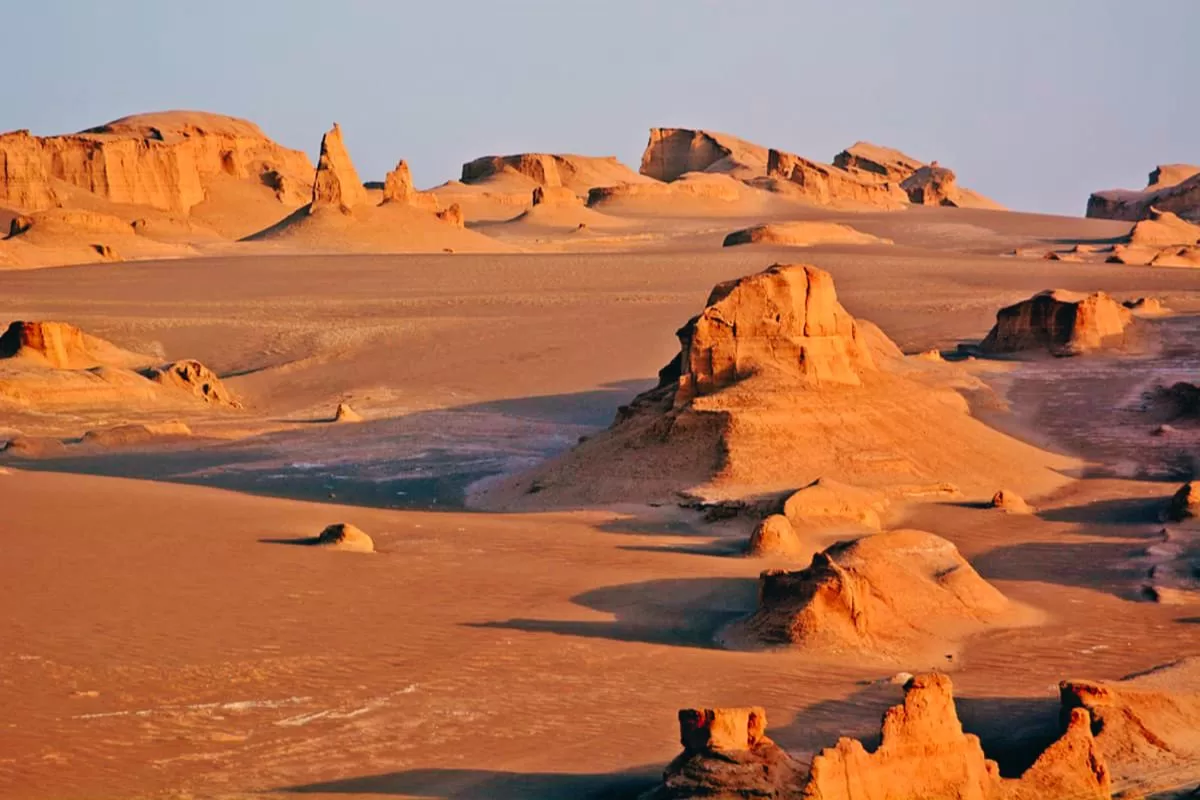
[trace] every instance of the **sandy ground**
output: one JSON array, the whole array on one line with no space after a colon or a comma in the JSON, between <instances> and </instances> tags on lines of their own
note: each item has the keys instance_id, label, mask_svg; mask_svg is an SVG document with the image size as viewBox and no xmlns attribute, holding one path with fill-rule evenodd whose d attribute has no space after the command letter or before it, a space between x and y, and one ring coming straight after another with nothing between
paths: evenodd
<instances>
[{"instance_id":1,"label":"sandy ground","mask_svg":"<svg viewBox=\"0 0 1200 800\"><path fill-rule=\"evenodd\" d=\"M202 359L246 401L246 412L202 419L194 442L164 450L73 453L45 461L8 461L0 480L5 554L0 571L0 796L16 798L319 796L489 798L622 797L651 782L677 749L675 711L683 706L763 704L775 739L803 758L842 735L871 737L899 688L873 684L897 670L952 669L965 722L1011 773L1056 723L1056 681L1068 677L1113 678L1200 651L1200 609L1143 602L1139 551L1155 539L1157 505L1178 485L1174 476L1126 465L1142 450L1144 426L1091 447L1072 420L1119 432L1103 421L1143 382L1192 358L1085 363L1047 377L1061 362L1015 365L987 374L1014 407L988 421L1094 460L1089 476L1036 503L1036 516L1009 516L956 502L913 506L902 521L952 540L980 573L1013 599L1049 613L1046 625L980 636L951 662L830 664L788 653L730 652L711 644L718 629L753 607L756 576L769 562L725 555L746 530L705 523L695 513L664 505L509 516L462 510L462 491L477 478L529 465L609 422L616 407L644 387L677 347L672 332L699 308L712 284L779 262L813 262L831 271L849 311L879 324L909 353L982 338L998 308L1045 288L1105 289L1123 298L1151 294L1184 311L1200 310L1200 280L1194 272L999 257L1028 243L1117 236L1128 225L984 211L916 210L894 214L824 215L897 244L789 249L719 247L724 234L744 225L728 220L637 252L237 257L98 265L0 274L0 319L64 319L131 350ZM375 536L375 556L324 552L262 541L311 535L344 520ZM96 420L3 412L0 435L18 432L76 437ZM1185 315L1161 323L1160 334L1186 350L1195 324ZM349 400L369 421L337 427L325 423L338 400Z\"/></svg>"}]
</instances>

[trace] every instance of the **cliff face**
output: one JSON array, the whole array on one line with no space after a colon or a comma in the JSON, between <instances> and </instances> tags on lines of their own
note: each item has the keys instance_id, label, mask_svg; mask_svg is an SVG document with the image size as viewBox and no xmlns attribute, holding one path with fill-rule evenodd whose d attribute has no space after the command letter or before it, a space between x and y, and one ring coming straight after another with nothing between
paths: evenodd
<instances>
[{"instance_id":1,"label":"cliff face","mask_svg":"<svg viewBox=\"0 0 1200 800\"><path fill-rule=\"evenodd\" d=\"M1200 166L1184 164L1159 165L1149 174L1147 187L1141 191L1117 189L1095 192L1088 198L1086 217L1135 221L1150 218L1154 209L1172 212L1186 219L1200 221Z\"/></svg>"},{"instance_id":2,"label":"cliff face","mask_svg":"<svg viewBox=\"0 0 1200 800\"><path fill-rule=\"evenodd\" d=\"M872 173L850 171L817 162L783 151L773 149L768 152L767 176L791 182L808 201L823 205L843 203L889 208L897 208L908 204L908 197L898 185Z\"/></svg>"},{"instance_id":3,"label":"cliff face","mask_svg":"<svg viewBox=\"0 0 1200 800\"><path fill-rule=\"evenodd\" d=\"M58 180L115 203L145 206L183 214L205 199L207 185L222 176L262 183L272 188L289 187L279 198L283 202L303 202L313 169L305 153L282 147L270 139L253 123L219 115L196 112L167 112L129 117L75 134L39 138L23 130L0 135L0 205L30 211L50 208L61 204L53 183Z\"/></svg>"},{"instance_id":4,"label":"cliff face","mask_svg":"<svg viewBox=\"0 0 1200 800\"><path fill-rule=\"evenodd\" d=\"M688 172L716 172L728 174L740 180L746 180L764 175L766 170L767 149L729 135L710 131L670 128L652 128L639 171L644 175L663 181L672 181Z\"/></svg>"}]
</instances>

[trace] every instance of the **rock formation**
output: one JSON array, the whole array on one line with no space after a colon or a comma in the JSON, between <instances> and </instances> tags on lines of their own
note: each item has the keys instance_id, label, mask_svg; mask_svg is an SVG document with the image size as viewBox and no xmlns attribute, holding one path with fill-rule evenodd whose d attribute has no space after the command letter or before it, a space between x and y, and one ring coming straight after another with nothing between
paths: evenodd
<instances>
[{"instance_id":1,"label":"rock formation","mask_svg":"<svg viewBox=\"0 0 1200 800\"><path fill-rule=\"evenodd\" d=\"M844 170L858 170L874 173L892 182L899 183L919 170L924 163L895 149L878 146L865 141L860 141L834 156L833 165Z\"/></svg>"},{"instance_id":2,"label":"rock formation","mask_svg":"<svg viewBox=\"0 0 1200 800\"><path fill-rule=\"evenodd\" d=\"M185 213L205 199L207 189L216 181L228 177L259 185L270 172L301 187L307 185L312 168L306 154L279 146L249 121L199 112L174 111L128 117L72 135L37 137L23 131L0 135L0 205L26 211L48 209L65 201L56 186L83 190L110 202ZM281 198L297 204L297 198Z\"/></svg>"},{"instance_id":3,"label":"rock formation","mask_svg":"<svg viewBox=\"0 0 1200 800\"><path fill-rule=\"evenodd\" d=\"M1088 199L1086 217L1136 221L1150 217L1152 208L1172 212L1182 217L1200 221L1200 166L1181 164L1159 165L1150 173L1147 187L1141 191L1131 190L1110 190L1093 193Z\"/></svg>"},{"instance_id":4,"label":"rock formation","mask_svg":"<svg viewBox=\"0 0 1200 800\"><path fill-rule=\"evenodd\" d=\"M533 189L531 197L531 204L535 207L542 205L582 205L582 200L574 191L564 186L550 187L538 186Z\"/></svg>"},{"instance_id":5,"label":"rock formation","mask_svg":"<svg viewBox=\"0 0 1200 800\"><path fill-rule=\"evenodd\" d=\"M679 712L680 739L684 750L665 768L662 785L642 795L640 800L688 800L692 798L798 798L804 770L766 735L766 713L761 707L740 708L684 709Z\"/></svg>"},{"instance_id":6,"label":"rock formation","mask_svg":"<svg viewBox=\"0 0 1200 800\"><path fill-rule=\"evenodd\" d=\"M857 527L872 531L880 530L882 524L880 515L889 505L889 501L882 492L847 485L835 480L820 478L790 495L784 503L784 515L797 530Z\"/></svg>"},{"instance_id":7,"label":"rock formation","mask_svg":"<svg viewBox=\"0 0 1200 800\"><path fill-rule=\"evenodd\" d=\"M767 176L788 183L792 192L809 202L820 205L837 205L868 206L882 208L900 208L907 204L908 197L899 185L871 173L853 172L813 161L781 150L771 149L768 154Z\"/></svg>"},{"instance_id":8,"label":"rock formation","mask_svg":"<svg viewBox=\"0 0 1200 800\"><path fill-rule=\"evenodd\" d=\"M1193 784L1200 779L1200 667L1200 659L1189 658L1116 681L1066 680L1059 685L1064 714L1084 713L1090 718L1097 753L1112 772L1114 788L1128 792L1147 792Z\"/></svg>"},{"instance_id":9,"label":"rock formation","mask_svg":"<svg viewBox=\"0 0 1200 800\"><path fill-rule=\"evenodd\" d=\"M1178 521L1200 516L1200 486L1195 482L1188 482L1179 488L1171 497L1164 515L1167 520Z\"/></svg>"},{"instance_id":10,"label":"rock formation","mask_svg":"<svg viewBox=\"0 0 1200 800\"><path fill-rule=\"evenodd\" d=\"M1084 295L1062 290L1045 290L1028 299L998 311L996 323L979 347L985 353L998 354L1037 350L1045 350L1057 356L1071 356L1102 348L1121 347L1127 343L1128 331L1133 319L1130 311L1103 292Z\"/></svg>"},{"instance_id":11,"label":"rock formation","mask_svg":"<svg viewBox=\"0 0 1200 800\"><path fill-rule=\"evenodd\" d=\"M311 542L317 546L349 552L371 553L375 550L373 541L369 535L352 524L344 523L336 523L328 526Z\"/></svg>"},{"instance_id":12,"label":"rock formation","mask_svg":"<svg viewBox=\"0 0 1200 800\"><path fill-rule=\"evenodd\" d=\"M722 245L727 247L737 245L758 243L791 246L809 246L823 244L892 244L891 240L879 238L859 231L848 225L836 223L803 221L795 222L766 223L735 231L726 236Z\"/></svg>"},{"instance_id":13,"label":"rock formation","mask_svg":"<svg viewBox=\"0 0 1200 800\"><path fill-rule=\"evenodd\" d=\"M594 157L571 154L524 153L502 156L485 156L463 164L461 181L466 184L494 182L507 176L519 176L529 183L548 188L566 187L579 195L596 186L645 182L643 178L613 157Z\"/></svg>"},{"instance_id":14,"label":"rock formation","mask_svg":"<svg viewBox=\"0 0 1200 800\"><path fill-rule=\"evenodd\" d=\"M465 218L461 207L458 203L454 203L444 209L436 212L436 217L440 220L460 229L465 229Z\"/></svg>"},{"instance_id":15,"label":"rock formation","mask_svg":"<svg viewBox=\"0 0 1200 800\"><path fill-rule=\"evenodd\" d=\"M648 143L643 155L639 172L657 180L670 182L689 172L714 172L727 174L739 180L746 180L766 175L767 149L730 135L709 131L672 128L651 128Z\"/></svg>"},{"instance_id":16,"label":"rock formation","mask_svg":"<svg viewBox=\"0 0 1200 800\"><path fill-rule=\"evenodd\" d=\"M401 159L393 170L386 174L383 186L383 192L382 203L398 203L412 206L434 212L438 211L438 202L436 197L429 193L418 192L414 187L410 170L406 161Z\"/></svg>"},{"instance_id":17,"label":"rock formation","mask_svg":"<svg viewBox=\"0 0 1200 800\"><path fill-rule=\"evenodd\" d=\"M1010 514L1019 514L1023 515L1033 513L1033 509L1028 505L1024 499L1014 492L1004 489L1000 489L993 496L990 502L990 506Z\"/></svg>"},{"instance_id":18,"label":"rock formation","mask_svg":"<svg viewBox=\"0 0 1200 800\"><path fill-rule=\"evenodd\" d=\"M908 676L903 703L890 708L883 717L881 742L872 752L860 740L845 738L815 755L807 772L765 735L765 715L760 708L686 709L679 712L683 751L665 770L663 784L642 796L642 800L773 798L780 800L1048 800L1066 798L1077 800L1109 800L1114 786L1100 748L1102 733L1093 738L1086 709L1066 708L1063 733L1017 778L1002 778L997 763L986 757L978 736L964 732L955 707L950 677L937 673Z\"/></svg>"},{"instance_id":19,"label":"rock formation","mask_svg":"<svg viewBox=\"0 0 1200 800\"><path fill-rule=\"evenodd\" d=\"M815 555L810 566L800 571L767 570L760 576L758 609L732 633L737 641L798 647L828 656L862 653L885 658L933 652L979 630L1012 619L1010 601L978 575L950 542L927 532L900 529L839 543Z\"/></svg>"},{"instance_id":20,"label":"rock formation","mask_svg":"<svg viewBox=\"0 0 1200 800\"><path fill-rule=\"evenodd\" d=\"M1135 223L1130 232L1120 243L1113 246L1107 261L1121 264L1200 268L1200 225L1191 223L1171 212L1152 207L1146 213L1145 218Z\"/></svg>"},{"instance_id":21,"label":"rock formation","mask_svg":"<svg viewBox=\"0 0 1200 800\"><path fill-rule=\"evenodd\" d=\"M0 338L0 359L13 359L56 369L85 370L103 366L133 369L144 367L154 362L154 357L125 350L67 323L44 321L16 321L11 323Z\"/></svg>"},{"instance_id":22,"label":"rock formation","mask_svg":"<svg viewBox=\"0 0 1200 800\"><path fill-rule=\"evenodd\" d=\"M927 165L920 168L899 184L907 195L910 202L916 205L937 206L959 206L959 190L954 172L946 168L934 165Z\"/></svg>"},{"instance_id":23,"label":"rock formation","mask_svg":"<svg viewBox=\"0 0 1200 800\"><path fill-rule=\"evenodd\" d=\"M1132 300L1126 301L1122 304L1138 316L1160 316L1171 312L1158 298L1152 297L1142 297Z\"/></svg>"},{"instance_id":24,"label":"rock formation","mask_svg":"<svg viewBox=\"0 0 1200 800\"><path fill-rule=\"evenodd\" d=\"M747 551L750 555L764 557L776 556L794 558L805 556L811 553L811 548L807 548L802 544L787 517L782 514L772 514L763 519L753 531L749 541Z\"/></svg>"},{"instance_id":25,"label":"rock formation","mask_svg":"<svg viewBox=\"0 0 1200 800\"><path fill-rule=\"evenodd\" d=\"M337 209L342 213L351 213L355 208L368 205L368 196L343 142L340 126L335 122L333 126L322 138L319 159L314 179L310 213L315 213L325 208Z\"/></svg>"},{"instance_id":26,"label":"rock formation","mask_svg":"<svg viewBox=\"0 0 1200 800\"><path fill-rule=\"evenodd\" d=\"M179 389L208 404L241 409L241 404L225 386L217 375L197 360L182 360L144 371L146 377L157 383Z\"/></svg>"},{"instance_id":27,"label":"rock formation","mask_svg":"<svg viewBox=\"0 0 1200 800\"><path fill-rule=\"evenodd\" d=\"M348 403L340 402L335 409L334 421L340 423L351 423L363 421L363 417L351 407Z\"/></svg>"},{"instance_id":28,"label":"rock formation","mask_svg":"<svg viewBox=\"0 0 1200 800\"><path fill-rule=\"evenodd\" d=\"M81 442L105 447L115 447L135 445L167 439L192 436L192 430L186 423L175 421L158 423L127 424L87 431L82 438Z\"/></svg>"}]
</instances>

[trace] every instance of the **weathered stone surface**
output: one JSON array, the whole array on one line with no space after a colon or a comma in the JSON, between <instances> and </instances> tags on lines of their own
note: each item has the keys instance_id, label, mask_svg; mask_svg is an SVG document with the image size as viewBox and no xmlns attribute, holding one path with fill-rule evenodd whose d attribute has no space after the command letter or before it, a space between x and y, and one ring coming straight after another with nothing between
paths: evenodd
<instances>
[{"instance_id":1,"label":"weathered stone surface","mask_svg":"<svg viewBox=\"0 0 1200 800\"><path fill-rule=\"evenodd\" d=\"M445 209L436 212L436 216L443 221L457 228L465 228L465 218L461 206L457 203L453 203Z\"/></svg>"},{"instance_id":2,"label":"weathered stone surface","mask_svg":"<svg viewBox=\"0 0 1200 800\"><path fill-rule=\"evenodd\" d=\"M599 157L570 154L523 153L501 156L485 156L463 164L461 180L467 184L488 183L505 177L518 176L524 179L526 187L531 182L539 186L550 188L565 187L579 194L585 194L591 187L640 182L647 180L613 157Z\"/></svg>"},{"instance_id":3,"label":"weathered stone surface","mask_svg":"<svg viewBox=\"0 0 1200 800\"><path fill-rule=\"evenodd\" d=\"M767 149L730 135L711 131L671 128L652 128L639 170L642 174L661 181L673 181L688 172L710 172L725 173L741 181L766 175Z\"/></svg>"},{"instance_id":4,"label":"weathered stone surface","mask_svg":"<svg viewBox=\"0 0 1200 800\"><path fill-rule=\"evenodd\" d=\"M1179 521L1200 516L1200 485L1192 481L1183 485L1172 495L1165 512L1166 519L1173 521Z\"/></svg>"},{"instance_id":5,"label":"weathered stone surface","mask_svg":"<svg viewBox=\"0 0 1200 800\"><path fill-rule=\"evenodd\" d=\"M803 198L810 202L821 205L847 204L888 208L899 208L907 204L908 198L899 185L870 174L859 172L852 172L810 160L781 150L771 149L768 154L767 175L790 183Z\"/></svg>"},{"instance_id":6,"label":"weathered stone surface","mask_svg":"<svg viewBox=\"0 0 1200 800\"><path fill-rule=\"evenodd\" d=\"M732 232L725 237L722 243L724 247L758 243L791 246L807 246L823 244L892 244L892 241L861 232L848 225L828 222L799 221L790 222L765 223Z\"/></svg>"},{"instance_id":7,"label":"weathered stone surface","mask_svg":"<svg viewBox=\"0 0 1200 800\"><path fill-rule=\"evenodd\" d=\"M1086 216L1090 217L1136 221L1150 217L1152 208L1175 213L1184 218L1200 221L1200 166L1184 164L1159 165L1150 173L1147 187L1141 191L1117 189L1095 192L1088 199Z\"/></svg>"},{"instance_id":8,"label":"weathered stone surface","mask_svg":"<svg viewBox=\"0 0 1200 800\"><path fill-rule=\"evenodd\" d=\"M333 126L322 138L320 156L314 180L310 213L329 208L348 213L368 203L368 196L343 142L340 126L335 122Z\"/></svg>"},{"instance_id":9,"label":"weathered stone surface","mask_svg":"<svg viewBox=\"0 0 1200 800\"><path fill-rule=\"evenodd\" d=\"M198 361L194 360L183 360L146 370L144 374L155 382L180 389L209 404L235 408L240 408L241 404L213 371Z\"/></svg>"},{"instance_id":10,"label":"weathered stone surface","mask_svg":"<svg viewBox=\"0 0 1200 800\"><path fill-rule=\"evenodd\" d=\"M948 169L935 164L921 167L901 182L900 186L905 192L910 202L916 205L956 207L960 205L960 194L955 173Z\"/></svg>"},{"instance_id":11,"label":"weathered stone surface","mask_svg":"<svg viewBox=\"0 0 1200 800\"><path fill-rule=\"evenodd\" d=\"M1126 343L1127 331L1133 320L1131 312L1102 291L1087 295L1059 290L1046 290L1028 299L998 311L996 323L979 347L984 353L1011 353L1034 350L1046 350L1055 355L1074 355L1097 349L1121 346Z\"/></svg>"},{"instance_id":12,"label":"weathered stone surface","mask_svg":"<svg viewBox=\"0 0 1200 800\"><path fill-rule=\"evenodd\" d=\"M401 159L393 170L386 174L383 186L382 204L398 203L436 212L439 205L436 196L430 193L416 191L414 187L409 167L406 161Z\"/></svg>"},{"instance_id":13,"label":"weathered stone surface","mask_svg":"<svg viewBox=\"0 0 1200 800\"><path fill-rule=\"evenodd\" d=\"M1011 514L1029 514L1033 513L1033 509L1028 505L1024 499L1014 492L1006 489L1000 489L993 496L990 502L991 507L998 509Z\"/></svg>"},{"instance_id":14,"label":"weathered stone surface","mask_svg":"<svg viewBox=\"0 0 1200 800\"><path fill-rule=\"evenodd\" d=\"M344 402L339 402L335 411L334 421L340 423L351 423L363 421L363 417L348 404Z\"/></svg>"},{"instance_id":15,"label":"weathered stone surface","mask_svg":"<svg viewBox=\"0 0 1200 800\"><path fill-rule=\"evenodd\" d=\"M0 359L15 359L53 368L82 370L98 367L137 368L153 363L154 357L125 350L67 323L46 321L15 321L10 324L0 339Z\"/></svg>"},{"instance_id":16,"label":"weathered stone surface","mask_svg":"<svg viewBox=\"0 0 1200 800\"><path fill-rule=\"evenodd\" d=\"M833 165L845 170L859 170L873 173L893 182L899 183L925 165L920 161L900 151L890 148L875 145L868 142L860 141L836 155L833 160Z\"/></svg>"}]
</instances>

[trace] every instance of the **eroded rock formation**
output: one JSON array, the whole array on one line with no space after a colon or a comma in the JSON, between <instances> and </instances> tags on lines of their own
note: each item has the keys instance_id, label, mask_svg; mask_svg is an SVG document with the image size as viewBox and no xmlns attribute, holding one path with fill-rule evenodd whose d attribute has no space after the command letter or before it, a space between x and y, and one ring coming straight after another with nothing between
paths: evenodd
<instances>
[{"instance_id":1,"label":"eroded rock formation","mask_svg":"<svg viewBox=\"0 0 1200 800\"><path fill-rule=\"evenodd\" d=\"M334 421L340 423L353 423L363 421L363 417L348 404L344 402L339 402L336 408L334 417Z\"/></svg>"},{"instance_id":2,"label":"eroded rock formation","mask_svg":"<svg viewBox=\"0 0 1200 800\"><path fill-rule=\"evenodd\" d=\"M740 633L759 643L800 647L828 655L858 652L888 658L925 651L952 643L966 635L1007 619L1013 610L1007 598L979 576L951 543L930 533L900 529L839 543L815 555L810 566L800 571L768 570L760 575L758 608L740 627Z\"/></svg>"},{"instance_id":3,"label":"eroded rock formation","mask_svg":"<svg viewBox=\"0 0 1200 800\"><path fill-rule=\"evenodd\" d=\"M995 354L1043 350L1059 356L1075 355L1103 348L1120 347L1127 344L1128 331L1133 320L1131 312L1102 291L1087 295L1059 290L1045 290L1028 299L997 311L997 322L980 345L982 352Z\"/></svg>"},{"instance_id":4,"label":"eroded rock formation","mask_svg":"<svg viewBox=\"0 0 1200 800\"><path fill-rule=\"evenodd\" d=\"M885 208L900 208L908 203L908 197L899 185L871 173L853 172L807 159L781 150L771 149L768 155L767 176L790 183L793 191L809 202L821 205L847 204Z\"/></svg>"},{"instance_id":5,"label":"eroded rock formation","mask_svg":"<svg viewBox=\"0 0 1200 800\"><path fill-rule=\"evenodd\" d=\"M300 195L310 178L313 167L304 153L279 146L250 121L200 112L172 111L127 117L73 135L38 137L22 131L0 135L0 206L30 211L51 208L64 201L54 184L87 191L107 201L185 213L206 199L206 190L217 180L230 177L253 183L264 183L269 173L296 187L294 196L281 196L282 201L300 204Z\"/></svg>"},{"instance_id":6,"label":"eroded rock formation","mask_svg":"<svg viewBox=\"0 0 1200 800\"><path fill-rule=\"evenodd\" d=\"M218 406L240 408L241 404L213 371L198 361L194 360L183 360L146 370L144 374L152 381L181 390L206 403Z\"/></svg>"},{"instance_id":7,"label":"eroded rock formation","mask_svg":"<svg viewBox=\"0 0 1200 800\"><path fill-rule=\"evenodd\" d=\"M836 223L803 221L793 222L766 223L735 231L727 235L723 241L723 247L757 243L792 246L809 246L823 244L892 244L891 240L879 238L859 231L848 225Z\"/></svg>"},{"instance_id":8,"label":"eroded rock formation","mask_svg":"<svg viewBox=\"0 0 1200 800\"><path fill-rule=\"evenodd\" d=\"M375 551L374 543L370 536L359 528L349 523L338 523L327 526L311 543L321 547L349 552L370 553Z\"/></svg>"},{"instance_id":9,"label":"eroded rock formation","mask_svg":"<svg viewBox=\"0 0 1200 800\"><path fill-rule=\"evenodd\" d=\"M860 141L836 155L833 160L833 165L846 170L858 170L874 173L888 180L898 183L909 177L924 165L924 163L898 150L879 146L868 142Z\"/></svg>"},{"instance_id":10,"label":"eroded rock formation","mask_svg":"<svg viewBox=\"0 0 1200 800\"><path fill-rule=\"evenodd\" d=\"M310 209L310 214L326 208L336 209L343 213L350 213L356 208L368 205L368 196L343 142L340 126L335 122L333 126L322 138L319 161L315 173Z\"/></svg>"},{"instance_id":11,"label":"eroded rock formation","mask_svg":"<svg viewBox=\"0 0 1200 800\"><path fill-rule=\"evenodd\" d=\"M1200 516L1200 485L1193 480L1181 486L1172 496L1168 504L1164 515L1167 520L1178 521Z\"/></svg>"},{"instance_id":12,"label":"eroded rock formation","mask_svg":"<svg viewBox=\"0 0 1200 800\"><path fill-rule=\"evenodd\" d=\"M613 157L596 157L571 154L524 153L502 156L485 156L463 164L461 181L466 184L493 182L506 176L519 176L536 185L549 188L566 187L576 193L586 193L591 187L633 182L637 183L646 180Z\"/></svg>"},{"instance_id":13,"label":"eroded rock formation","mask_svg":"<svg viewBox=\"0 0 1200 800\"><path fill-rule=\"evenodd\" d=\"M993 496L990 502L990 507L1012 514L1019 514L1023 515L1033 513L1033 509L1029 506L1023 498L1010 490L1004 489L1000 489Z\"/></svg>"},{"instance_id":14,"label":"eroded rock formation","mask_svg":"<svg viewBox=\"0 0 1200 800\"><path fill-rule=\"evenodd\" d=\"M747 551L750 555L765 557L778 556L792 558L800 557L812 551L804 547L787 517L782 514L773 514L764 518L755 528L749 540Z\"/></svg>"},{"instance_id":15,"label":"eroded rock formation","mask_svg":"<svg viewBox=\"0 0 1200 800\"><path fill-rule=\"evenodd\" d=\"M651 128L649 139L641 161L640 173L661 181L673 181L688 172L717 172L727 174L742 181L766 175L767 149L730 135L709 131L674 128Z\"/></svg>"},{"instance_id":16,"label":"eroded rock formation","mask_svg":"<svg viewBox=\"0 0 1200 800\"><path fill-rule=\"evenodd\" d=\"M1200 166L1184 164L1159 165L1150 173L1147 187L1142 190L1110 190L1093 193L1088 199L1086 216L1090 217L1136 221L1150 217L1152 208L1172 212L1186 218L1200 221Z\"/></svg>"}]
</instances>

